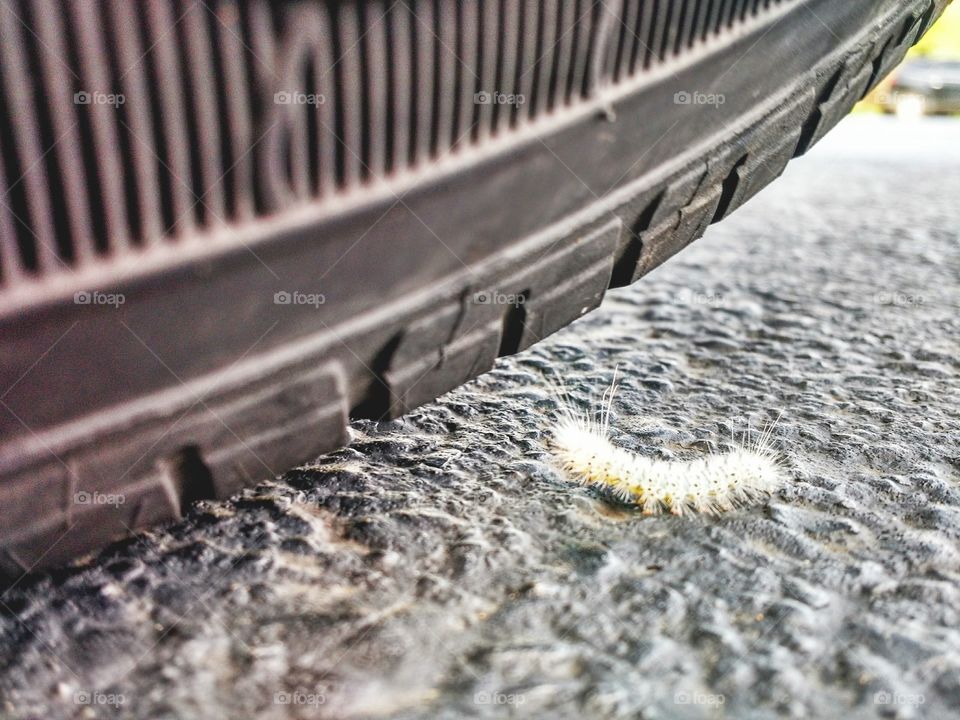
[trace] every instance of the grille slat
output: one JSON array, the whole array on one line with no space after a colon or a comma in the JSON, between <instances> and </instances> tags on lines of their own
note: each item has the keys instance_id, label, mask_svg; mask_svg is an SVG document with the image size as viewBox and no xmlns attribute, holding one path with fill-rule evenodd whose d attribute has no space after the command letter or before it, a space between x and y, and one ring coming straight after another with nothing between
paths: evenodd
<instances>
[{"instance_id":1,"label":"grille slat","mask_svg":"<svg viewBox=\"0 0 960 720\"><path fill-rule=\"evenodd\" d=\"M707 33L707 28L709 21L709 16L711 9L712 0L698 0L697 7L696 18L694 23L692 36L689 40L688 45L692 47L696 42L705 40Z\"/></svg>"},{"instance_id":2,"label":"grille slat","mask_svg":"<svg viewBox=\"0 0 960 720\"><path fill-rule=\"evenodd\" d=\"M127 0L112 0L110 7L120 69L119 90L125 97L130 97L133 102L123 104L126 115L126 126L121 129L129 136L130 174L136 187L140 226L136 232L144 245L155 245L162 241L164 228L160 195L160 183L158 175L158 162L152 146L152 140L155 134L154 119L147 101L149 94L144 53L145 49L140 40L140 33L128 31L139 26L134 9Z\"/></svg>"},{"instance_id":3,"label":"grille slat","mask_svg":"<svg viewBox=\"0 0 960 720\"><path fill-rule=\"evenodd\" d=\"M654 0L653 4L650 9L651 14L644 61L644 68L648 68L663 59L664 37L666 33L665 29L669 14L663 10L665 0Z\"/></svg>"},{"instance_id":4,"label":"grille slat","mask_svg":"<svg viewBox=\"0 0 960 720\"><path fill-rule=\"evenodd\" d=\"M615 39L616 28L619 24L619 9L614 3L609 5L603 4L596 8L593 25L591 29L584 89L584 97L594 97L601 86L605 85L610 77L612 67L615 60Z\"/></svg>"},{"instance_id":5,"label":"grille slat","mask_svg":"<svg viewBox=\"0 0 960 720\"><path fill-rule=\"evenodd\" d=\"M427 162L430 156L432 134L437 121L436 113L437 103L434 75L435 46L433 4L432 0L411 1L413 16L416 88L414 97L417 110L415 117L416 132L414 136L416 163L421 165Z\"/></svg>"},{"instance_id":6,"label":"grille slat","mask_svg":"<svg viewBox=\"0 0 960 720\"><path fill-rule=\"evenodd\" d=\"M232 200L232 217L242 221L252 218L254 210L252 180L253 175L251 146L254 141L252 125L252 115L247 93L239 90L250 85L244 62L244 45L240 12L235 3L228 0L219 0L213 5L215 17L216 46L219 51L225 79L225 136L230 146L230 164L225 170L224 184L228 195ZM120 4L129 7L127 0L114 0Z\"/></svg>"},{"instance_id":7,"label":"grille slat","mask_svg":"<svg viewBox=\"0 0 960 720\"><path fill-rule=\"evenodd\" d=\"M281 200L285 193L282 162L282 141L284 129L271 113L279 113L275 93L284 91L283 84L288 81L282 70L277 69L277 42L268 0L249 0L236 5L240 9L245 52L243 56L251 82L245 88L235 88L234 92L247 90L250 104L254 136L252 153L254 157L254 206L258 214L268 214L280 210L286 201ZM305 25L302 37L307 38L312 30L311 25Z\"/></svg>"},{"instance_id":8,"label":"grille slat","mask_svg":"<svg viewBox=\"0 0 960 720\"><path fill-rule=\"evenodd\" d=\"M113 257L168 243L201 242L220 225L248 221L353 191L392 174L419 168L465 144L480 144L596 95L597 89L625 81L710 39L736 22L791 0L612 0L598 5L590 0L401 0L338 0L143 0L138 6L126 0L6 0L0 3L0 111L0 179L6 182L0 208L0 282L5 286L110 261ZM77 91L122 95L122 105L74 103ZM290 103L277 98L297 94Z\"/></svg>"},{"instance_id":9,"label":"grille slat","mask_svg":"<svg viewBox=\"0 0 960 720\"><path fill-rule=\"evenodd\" d=\"M184 57L187 83L187 92L193 112L191 137L198 156L196 160L198 181L194 188L194 201L205 220L205 224L213 226L224 222L225 210L225 200L222 189L221 179L224 169L221 158L221 146L219 118L223 115L218 104L215 79L212 75L214 68L205 4L188 2L188 7L180 24L184 31L186 52Z\"/></svg>"},{"instance_id":10,"label":"grille slat","mask_svg":"<svg viewBox=\"0 0 960 720\"><path fill-rule=\"evenodd\" d=\"M590 74L589 80L590 96L593 96L594 89L611 82L616 68L618 40L622 25L621 21L623 8L621 3L615 1L599 6L598 11L597 29L591 45Z\"/></svg>"},{"instance_id":11,"label":"grille slat","mask_svg":"<svg viewBox=\"0 0 960 720\"><path fill-rule=\"evenodd\" d=\"M277 112L280 131L278 137L281 144L278 153L282 159L282 170L279 175L283 195L291 199L286 202L306 202L310 196L310 170L312 162L310 155L310 128L307 115L312 109L306 102L307 94L313 92L307 85L306 77L310 74L300 62L300 54L291 55L291 60L281 66L285 96L288 100L287 104L275 98L273 111ZM299 102L301 96L304 102Z\"/></svg>"},{"instance_id":12,"label":"grille slat","mask_svg":"<svg viewBox=\"0 0 960 720\"><path fill-rule=\"evenodd\" d=\"M22 210L18 207L12 209L20 225L16 230L21 239L18 244L23 265L40 273L54 270L61 261L57 252L49 188L43 161L44 150L41 146L38 119L31 99L33 78L26 61L26 51L21 31L21 22L10 2L1 2L0 7L0 65L7 97L7 116L17 120L12 123L11 134L12 147L3 149L15 159L16 175L10 176L8 189L22 184L21 192L24 197ZM32 236L33 244L24 235L24 230Z\"/></svg>"},{"instance_id":13,"label":"grille slat","mask_svg":"<svg viewBox=\"0 0 960 720\"><path fill-rule=\"evenodd\" d=\"M525 2L522 8L522 42L520 60L517 67L517 92L525 98L522 107L518 108L517 117L526 120L532 119L534 111L533 106L534 83L536 78L534 67L536 60L540 4Z\"/></svg>"},{"instance_id":14,"label":"grille slat","mask_svg":"<svg viewBox=\"0 0 960 720\"><path fill-rule=\"evenodd\" d=\"M493 91L500 94L500 98L494 97L494 103L495 131L501 132L509 127L512 123L512 110L516 105L502 102L508 96L515 95L517 91L515 84L517 78L516 69L518 57L519 30L521 19L521 8L518 0L505 0L502 5L503 16L501 21L500 48L499 55L500 65L497 81Z\"/></svg>"},{"instance_id":15,"label":"grille slat","mask_svg":"<svg viewBox=\"0 0 960 720\"><path fill-rule=\"evenodd\" d=\"M535 97L531 105L531 118L549 108L550 99L549 95L550 91L558 16L558 0L542 0L538 31L538 42L536 64L534 72L536 74Z\"/></svg>"},{"instance_id":16,"label":"grille slat","mask_svg":"<svg viewBox=\"0 0 960 720\"><path fill-rule=\"evenodd\" d=\"M82 112L89 112L95 158L90 160L102 193L114 201L101 204L103 211L103 236L98 245L116 252L127 249L130 243L124 185L125 169L118 152L117 113L116 106L96 100L115 94L107 65L102 26L103 22L98 5L87 3L67 3L72 12L71 21L76 28L81 80L81 84L86 92L95 94L90 104L78 106Z\"/></svg>"},{"instance_id":17,"label":"grille slat","mask_svg":"<svg viewBox=\"0 0 960 720\"><path fill-rule=\"evenodd\" d=\"M631 75L638 71L641 67L645 68L650 66L654 53L653 47L658 17L658 0L647 2L632 1L641 6L638 18L629 72Z\"/></svg>"},{"instance_id":18,"label":"grille slat","mask_svg":"<svg viewBox=\"0 0 960 720\"><path fill-rule=\"evenodd\" d=\"M672 3L667 3L664 15L664 26L658 47L657 57L660 61L664 61L668 59L672 53L678 37L679 31L679 24L678 17L680 12L682 12L682 8L676 6Z\"/></svg>"},{"instance_id":19,"label":"grille slat","mask_svg":"<svg viewBox=\"0 0 960 720\"><path fill-rule=\"evenodd\" d=\"M626 65L629 61L630 49L635 41L634 28L639 7L637 3L633 3L628 0L620 0L617 18L614 27L614 32L617 38L616 47L613 57L610 72L610 80L616 84L623 77Z\"/></svg>"},{"instance_id":20,"label":"grille slat","mask_svg":"<svg viewBox=\"0 0 960 720\"><path fill-rule=\"evenodd\" d=\"M676 37L672 49L673 54L678 55L688 44L692 37L695 18L695 3L689 2L680 6L679 13L678 28Z\"/></svg>"},{"instance_id":21,"label":"grille slat","mask_svg":"<svg viewBox=\"0 0 960 720\"><path fill-rule=\"evenodd\" d=\"M574 38L574 28L578 3L568 0L561 0L560 22L557 33L558 35L554 60L554 72L551 87L550 108L553 109L566 103L566 93L571 63Z\"/></svg>"},{"instance_id":22,"label":"grille slat","mask_svg":"<svg viewBox=\"0 0 960 720\"><path fill-rule=\"evenodd\" d=\"M338 75L336 83L335 107L342 120L338 123L338 133L343 153L343 168L342 185L354 186L365 178L366 172L362 134L363 112L363 91L359 52L359 36L356 5L344 4L339 7L337 18L337 38L339 43L334 54L340 59L334 68Z\"/></svg>"},{"instance_id":23,"label":"grille slat","mask_svg":"<svg viewBox=\"0 0 960 720\"><path fill-rule=\"evenodd\" d=\"M438 30L435 39L436 45L438 76L438 110L436 140L437 154L449 151L456 138L454 125L457 97L457 66L459 61L456 49L457 42L456 9L448 3L442 3L435 8Z\"/></svg>"},{"instance_id":24,"label":"grille slat","mask_svg":"<svg viewBox=\"0 0 960 720\"><path fill-rule=\"evenodd\" d=\"M479 6L479 0L464 0L457 5L461 15L459 25L459 59L458 64L460 96L458 104L458 121L454 141L459 146L469 142L474 130L474 95L479 81L477 57L478 50Z\"/></svg>"},{"instance_id":25,"label":"grille slat","mask_svg":"<svg viewBox=\"0 0 960 720\"><path fill-rule=\"evenodd\" d=\"M706 40L711 32L715 33L719 31L720 26L724 13L726 0L711 0L710 9L707 25L704 30L703 39Z\"/></svg>"},{"instance_id":26,"label":"grille slat","mask_svg":"<svg viewBox=\"0 0 960 720\"><path fill-rule=\"evenodd\" d=\"M348 152L337 140L337 69L334 62L330 18L325 9L315 6L298 6L284 10L284 23L301 29L295 42L283 44L279 50L280 57L277 73L277 92L259 102L265 109L261 132L268 134L268 158L281 157L282 164L274 164L274 176L281 185L280 194L291 197L293 202L306 202L313 195L323 196L336 192L342 177L342 165ZM357 172L361 149L357 143L353 169Z\"/></svg>"},{"instance_id":27,"label":"grille slat","mask_svg":"<svg viewBox=\"0 0 960 720\"><path fill-rule=\"evenodd\" d=\"M313 15L315 19L313 48L315 55L316 68L315 72L318 79L317 91L324 95L324 100L319 109L317 160L319 164L319 189L321 193L332 194L338 190L338 154L343 152L336 135L336 83L334 47L331 38L331 21L325 10L318 8Z\"/></svg>"},{"instance_id":28,"label":"grille slat","mask_svg":"<svg viewBox=\"0 0 960 720\"><path fill-rule=\"evenodd\" d=\"M372 176L376 179L380 179L384 176L387 166L386 137L388 126L387 117L388 99L387 76L384 70L386 66L386 8L382 0L376 0L364 6L368 14L365 26L369 28L363 39L366 59L366 85L368 93L367 103L369 110L368 126L370 130L369 151L369 158L368 162ZM453 66L447 62L448 68Z\"/></svg>"},{"instance_id":29,"label":"grille slat","mask_svg":"<svg viewBox=\"0 0 960 720\"><path fill-rule=\"evenodd\" d=\"M2 156L0 156L0 199L0 241L0 283L12 283L20 279L23 275L23 270L16 241L16 220L7 202L8 186Z\"/></svg>"},{"instance_id":30,"label":"grille slat","mask_svg":"<svg viewBox=\"0 0 960 720\"><path fill-rule=\"evenodd\" d=\"M746 3L750 0L729 0L728 16L726 23L727 27L732 27L735 23L741 19L741 13L746 7Z\"/></svg>"},{"instance_id":31,"label":"grille slat","mask_svg":"<svg viewBox=\"0 0 960 720\"><path fill-rule=\"evenodd\" d=\"M408 80L411 74L412 42L411 13L406 3L396 3L390 8L389 17L391 32L391 51L390 58L392 83L390 87L391 113L394 120L392 129L393 141L392 165L395 169L405 167L412 161L410 129L412 125L411 110L412 85Z\"/></svg>"},{"instance_id":32,"label":"grille slat","mask_svg":"<svg viewBox=\"0 0 960 720\"><path fill-rule=\"evenodd\" d=\"M475 89L478 94L491 92L495 88L497 67L497 54L499 31L499 4L497 0L482 0L481 5L482 18L481 23L481 54L478 62L479 70L479 81ZM493 130L493 107L491 103L480 103L478 107L477 130L477 139L482 142L490 136Z\"/></svg>"},{"instance_id":33,"label":"grille slat","mask_svg":"<svg viewBox=\"0 0 960 720\"><path fill-rule=\"evenodd\" d=\"M161 191L168 200L165 218L166 232L176 236L185 236L194 229L193 191L190 183L192 175L189 153L190 146L185 117L185 105L181 84L182 76L175 35L169 31L175 21L170 3L163 0L146 0L146 19L153 44L152 51L145 55L151 70L150 86L156 98L154 110L157 121L157 147L155 152L159 166L158 172L163 179ZM137 138L137 142L150 142L144 138Z\"/></svg>"},{"instance_id":34,"label":"grille slat","mask_svg":"<svg viewBox=\"0 0 960 720\"><path fill-rule=\"evenodd\" d=\"M39 39L50 51L38 54L46 84L46 91L49 105L61 111L51 113L53 133L60 140L50 152L58 160L58 169L63 185L64 201L70 237L60 242L69 242L77 265L81 265L91 260L95 252L95 245L91 230L90 202L83 176L77 171L84 166L81 152L82 144L78 126L77 107L74 101L74 86L72 82L72 71L63 65L69 54L64 38L65 30L59 7L52 4L41 4L35 7L36 13L33 18Z\"/></svg>"},{"instance_id":35,"label":"grille slat","mask_svg":"<svg viewBox=\"0 0 960 720\"><path fill-rule=\"evenodd\" d=\"M585 82L590 46L590 38L593 31L595 14L599 5L587 0L582 0L577 3L577 20L574 25L574 47L566 98L568 104L585 95Z\"/></svg>"}]
</instances>

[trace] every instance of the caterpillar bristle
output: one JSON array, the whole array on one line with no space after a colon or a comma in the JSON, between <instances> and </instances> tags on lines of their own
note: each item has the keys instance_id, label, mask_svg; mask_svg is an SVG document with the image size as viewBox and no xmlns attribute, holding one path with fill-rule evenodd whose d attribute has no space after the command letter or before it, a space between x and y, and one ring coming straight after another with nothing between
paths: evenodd
<instances>
[{"instance_id":1,"label":"caterpillar bristle","mask_svg":"<svg viewBox=\"0 0 960 720\"><path fill-rule=\"evenodd\" d=\"M668 512L677 516L692 512L712 515L755 503L775 492L784 482L785 475L772 443L773 433L780 418L764 427L752 443L744 439L731 450L686 462L658 460L637 455L614 445L609 438L610 422L617 385L615 370L612 384L601 394L599 418L592 413L577 413L560 380L560 412L551 439L551 449L565 475L575 482L602 490L621 502L636 505L644 515L656 515Z\"/></svg>"}]
</instances>

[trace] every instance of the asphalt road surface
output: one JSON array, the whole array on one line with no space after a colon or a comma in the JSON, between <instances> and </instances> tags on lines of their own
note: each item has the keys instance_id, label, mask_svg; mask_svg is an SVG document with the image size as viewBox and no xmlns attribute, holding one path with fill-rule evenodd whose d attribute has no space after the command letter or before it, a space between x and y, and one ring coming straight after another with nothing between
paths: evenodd
<instances>
[{"instance_id":1,"label":"asphalt road surface","mask_svg":"<svg viewBox=\"0 0 960 720\"><path fill-rule=\"evenodd\" d=\"M565 718L796 718L956 717L960 698L960 122L852 118L764 193L638 285L611 293L599 310L468 385L392 424L356 423L354 444L230 501L204 503L185 521L111 548L79 568L22 580L0 598L0 717L393 718L524 717ZM681 459L728 447L731 437L778 417L774 440L789 471L789 485L766 503L715 517L645 517L565 480L553 467L543 444L556 404L545 378L559 373L578 404L604 389L618 364L623 385L614 408L615 441L638 453Z\"/></svg>"}]
</instances>

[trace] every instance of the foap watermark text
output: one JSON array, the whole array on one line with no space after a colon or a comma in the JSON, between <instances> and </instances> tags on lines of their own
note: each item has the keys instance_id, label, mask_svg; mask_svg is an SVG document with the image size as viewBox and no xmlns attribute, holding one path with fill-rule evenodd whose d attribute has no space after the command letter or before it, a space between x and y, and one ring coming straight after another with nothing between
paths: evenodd
<instances>
[{"instance_id":1,"label":"foap watermark text","mask_svg":"<svg viewBox=\"0 0 960 720\"><path fill-rule=\"evenodd\" d=\"M326 298L324 294L320 293L306 293L299 291L279 291L274 294L274 304L279 305L291 305L298 306L305 305L317 307L326 303Z\"/></svg>"},{"instance_id":2,"label":"foap watermark text","mask_svg":"<svg viewBox=\"0 0 960 720\"><path fill-rule=\"evenodd\" d=\"M474 304L483 305L509 305L517 307L525 304L527 299L524 293L504 293L490 290L475 292L472 299Z\"/></svg>"},{"instance_id":3,"label":"foap watermark text","mask_svg":"<svg viewBox=\"0 0 960 720\"><path fill-rule=\"evenodd\" d=\"M724 105L726 101L725 95L717 93L706 93L698 91L680 91L674 94L674 104L679 105L702 105L718 107Z\"/></svg>"},{"instance_id":4,"label":"foap watermark text","mask_svg":"<svg viewBox=\"0 0 960 720\"><path fill-rule=\"evenodd\" d=\"M521 94L504 93L497 91L490 92L482 91L474 94L474 103L477 105L512 105L521 106L525 104L525 95Z\"/></svg>"},{"instance_id":5,"label":"foap watermark text","mask_svg":"<svg viewBox=\"0 0 960 720\"><path fill-rule=\"evenodd\" d=\"M125 304L125 296L121 293L108 293L97 291L79 291L74 294L74 303L78 305L104 305L116 307Z\"/></svg>"},{"instance_id":6,"label":"foap watermark text","mask_svg":"<svg viewBox=\"0 0 960 720\"><path fill-rule=\"evenodd\" d=\"M125 104L125 96L120 93L106 93L98 91L92 91L82 90L75 93L73 97L74 104L79 105L106 105L116 107Z\"/></svg>"},{"instance_id":7,"label":"foap watermark text","mask_svg":"<svg viewBox=\"0 0 960 720\"><path fill-rule=\"evenodd\" d=\"M325 95L318 93L308 93L300 91L279 91L274 94L274 103L282 105L312 105L316 106L323 105L326 101Z\"/></svg>"}]
</instances>

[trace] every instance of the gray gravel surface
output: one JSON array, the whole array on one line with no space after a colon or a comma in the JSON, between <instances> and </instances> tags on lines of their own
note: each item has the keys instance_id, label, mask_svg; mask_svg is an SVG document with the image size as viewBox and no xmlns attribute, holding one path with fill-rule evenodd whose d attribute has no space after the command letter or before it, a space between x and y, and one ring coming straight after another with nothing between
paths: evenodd
<instances>
[{"instance_id":1,"label":"gray gravel surface","mask_svg":"<svg viewBox=\"0 0 960 720\"><path fill-rule=\"evenodd\" d=\"M0 597L0 715L9 717L392 718L526 717L595 718L954 717L960 706L960 282L960 123L853 118L746 207L636 286L611 293L601 309L473 382L396 423L356 423L353 445L225 502L205 502L184 521L109 549L76 568L22 580ZM715 517L646 517L569 482L552 467L544 442L556 404L544 378L558 373L582 408L605 387L618 364L623 382L614 411L615 441L641 454L681 459L730 446L730 438L782 415L774 433L791 480L770 502Z\"/></svg>"}]
</instances>

